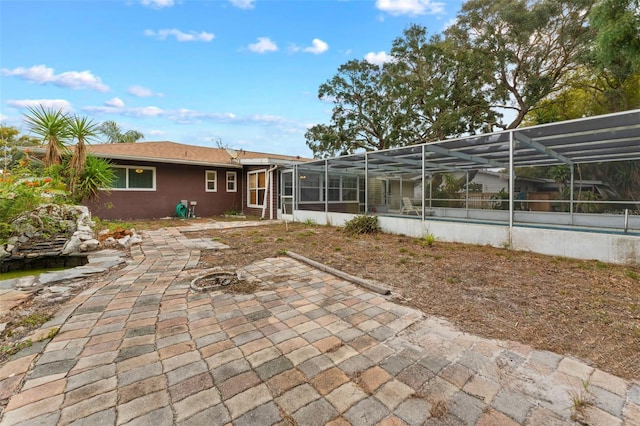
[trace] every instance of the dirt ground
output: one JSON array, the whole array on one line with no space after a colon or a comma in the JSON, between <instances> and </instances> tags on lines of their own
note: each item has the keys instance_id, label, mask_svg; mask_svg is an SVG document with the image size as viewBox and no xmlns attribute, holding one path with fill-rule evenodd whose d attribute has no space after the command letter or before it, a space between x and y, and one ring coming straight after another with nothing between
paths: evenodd
<instances>
[{"instance_id":1,"label":"dirt ground","mask_svg":"<svg viewBox=\"0 0 640 426\"><path fill-rule=\"evenodd\" d=\"M281 255L288 250L354 275L377 281L391 288L397 302L419 309L427 314L445 318L464 331L490 338L515 340L535 347L578 357L603 370L628 379L640 380L640 267L613 265L596 261L582 261L490 247L448 243L435 240L431 246L427 240L388 234L348 236L338 227L297 224L278 224L253 228L239 228L186 234L191 237L209 237L231 246L231 250L203 251L199 267L208 268L216 266L239 267L263 258Z\"/></svg>"},{"instance_id":2,"label":"dirt ground","mask_svg":"<svg viewBox=\"0 0 640 426\"><path fill-rule=\"evenodd\" d=\"M640 380L640 267L620 266L594 261L582 261L497 248L440 242L388 234L349 236L336 227L288 223L253 227L185 233L190 238L208 237L231 246L229 250L203 251L198 268L221 266L237 268L264 258L278 256L291 251L351 274L376 281L391 288L396 301L450 321L464 331L490 338L515 340L535 347L581 358L596 367L627 379ZM0 335L0 365L6 360L21 337L55 313L56 306L29 302L0 319L7 327ZM132 222L137 230L186 225L183 221Z\"/></svg>"}]
</instances>

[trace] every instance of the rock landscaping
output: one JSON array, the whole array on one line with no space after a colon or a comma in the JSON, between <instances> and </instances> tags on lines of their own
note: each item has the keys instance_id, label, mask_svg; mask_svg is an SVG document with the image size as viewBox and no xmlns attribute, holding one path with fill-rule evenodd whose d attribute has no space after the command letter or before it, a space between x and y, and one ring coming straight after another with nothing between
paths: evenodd
<instances>
[{"instance_id":1,"label":"rock landscaping","mask_svg":"<svg viewBox=\"0 0 640 426\"><path fill-rule=\"evenodd\" d=\"M142 241L141 237L132 230L120 232L115 235L110 235L109 231L104 231L97 239L94 232L95 224L87 207L79 206L48 204L39 207L18 217L10 224L15 231L13 236L4 244L0 246L0 272L7 272L19 270L73 267L85 264L87 254L104 247L109 248L127 248Z\"/></svg>"}]
</instances>

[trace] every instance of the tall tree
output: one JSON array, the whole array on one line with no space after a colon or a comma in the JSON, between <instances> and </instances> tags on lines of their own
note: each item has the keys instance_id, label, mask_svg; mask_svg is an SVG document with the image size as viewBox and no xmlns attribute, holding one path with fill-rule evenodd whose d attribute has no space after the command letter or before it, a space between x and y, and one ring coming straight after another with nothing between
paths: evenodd
<instances>
[{"instance_id":1,"label":"tall tree","mask_svg":"<svg viewBox=\"0 0 640 426\"><path fill-rule=\"evenodd\" d=\"M469 0L463 6L456 23L446 31L446 37L462 49L470 49L482 54L474 56L478 67L491 71L492 77L484 81L489 96L486 100L495 108L514 111L516 115L511 122L498 125L503 128L515 128L520 124L528 112L533 109L546 97L562 88L567 76L578 67L580 58L584 55L592 34L587 25L587 17L594 0L541 0L537 1L517 0Z\"/></svg>"},{"instance_id":2,"label":"tall tree","mask_svg":"<svg viewBox=\"0 0 640 426\"><path fill-rule=\"evenodd\" d=\"M618 80L623 81L640 69L640 0L599 0L592 10L589 16L589 24L596 32L593 49L593 57L597 66L602 70L607 70Z\"/></svg>"},{"instance_id":3,"label":"tall tree","mask_svg":"<svg viewBox=\"0 0 640 426\"><path fill-rule=\"evenodd\" d=\"M119 125L114 121L109 120L102 123L98 128L99 133L100 133L106 137L108 143L133 143L138 141L144 139L144 135L142 133L135 130L130 130L123 133Z\"/></svg>"},{"instance_id":4,"label":"tall tree","mask_svg":"<svg viewBox=\"0 0 640 426\"><path fill-rule=\"evenodd\" d=\"M304 136L315 157L342 155L349 154L359 150L378 150L397 146L403 142L399 136L405 118L404 113L396 99L390 96L389 81L386 75L385 68L365 61L352 60L339 67L338 72L334 77L320 86L318 94L319 99L333 102L331 124L327 125L322 124L311 127Z\"/></svg>"},{"instance_id":5,"label":"tall tree","mask_svg":"<svg viewBox=\"0 0 640 426\"><path fill-rule=\"evenodd\" d=\"M68 117L61 109L56 110L50 109L46 109L41 105L38 107L27 107L29 114L25 114L25 121L30 131L42 138L42 143L46 146L43 161L44 167L49 167L56 164L60 164L64 153L66 149L65 143L69 136Z\"/></svg>"},{"instance_id":6,"label":"tall tree","mask_svg":"<svg viewBox=\"0 0 640 426\"><path fill-rule=\"evenodd\" d=\"M496 121L498 113L492 110L487 100L491 98L491 94L486 92L485 81L490 77L483 68L477 66L477 52L471 49L459 49L449 41L436 35L427 40L427 29L418 25L412 25L404 31L403 36L394 40L390 54L395 60L386 68L393 83L391 95L399 101L406 119L401 136L408 144L412 144L455 137L465 134L472 134L486 129L487 125Z\"/></svg>"},{"instance_id":7,"label":"tall tree","mask_svg":"<svg viewBox=\"0 0 640 426\"><path fill-rule=\"evenodd\" d=\"M640 90L638 86L638 78L640 74L640 0L599 0L591 11L589 18L589 23L595 34L589 61L589 65L596 71L599 77L599 88L606 101L607 112L612 112L640 107L637 94Z\"/></svg>"}]
</instances>

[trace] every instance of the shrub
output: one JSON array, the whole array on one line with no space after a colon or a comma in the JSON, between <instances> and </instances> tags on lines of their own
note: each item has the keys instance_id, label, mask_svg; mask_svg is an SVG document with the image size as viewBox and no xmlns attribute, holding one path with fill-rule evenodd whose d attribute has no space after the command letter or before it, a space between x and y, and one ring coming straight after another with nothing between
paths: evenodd
<instances>
[{"instance_id":1,"label":"shrub","mask_svg":"<svg viewBox=\"0 0 640 426\"><path fill-rule=\"evenodd\" d=\"M345 232L352 234L373 234L377 233L381 230L378 225L378 217L374 216L360 215L361 216L356 216L352 219L345 222Z\"/></svg>"}]
</instances>

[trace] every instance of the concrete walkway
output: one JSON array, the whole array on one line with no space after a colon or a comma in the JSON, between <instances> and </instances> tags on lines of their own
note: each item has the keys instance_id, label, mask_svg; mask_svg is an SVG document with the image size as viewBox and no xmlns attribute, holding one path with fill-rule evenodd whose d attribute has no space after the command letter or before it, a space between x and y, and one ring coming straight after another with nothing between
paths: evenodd
<instances>
[{"instance_id":1,"label":"concrete walkway","mask_svg":"<svg viewBox=\"0 0 640 426\"><path fill-rule=\"evenodd\" d=\"M575 424L572 418L593 425L640 425L640 386L603 372L574 359L511 342L488 340L460 332L446 322L396 304L389 299L288 257L266 259L243 268L242 275L261 280L259 291L246 295L193 292L189 284L201 271L196 270L201 248L225 248L210 240L189 240L182 231L202 229L203 224L188 228L146 232L143 244L132 249L133 261L73 299L41 332L42 341L18 353L0 369L0 395L10 387L18 389L2 413L1 425L262 425L403 425L519 425L552 425ZM53 339L45 338L53 327L61 327Z\"/></svg>"}]
</instances>

